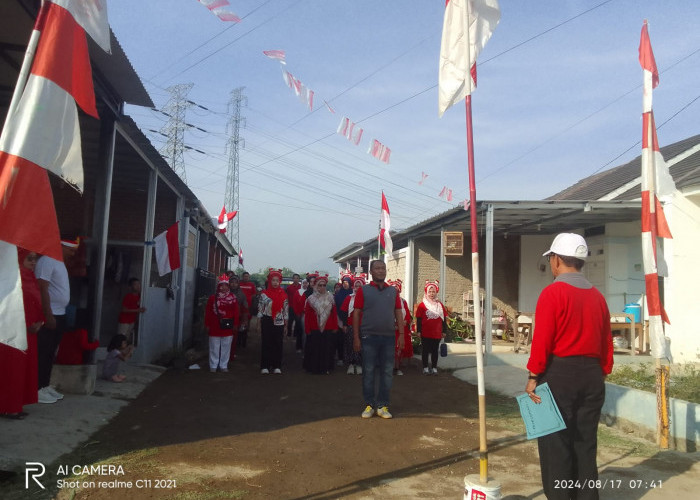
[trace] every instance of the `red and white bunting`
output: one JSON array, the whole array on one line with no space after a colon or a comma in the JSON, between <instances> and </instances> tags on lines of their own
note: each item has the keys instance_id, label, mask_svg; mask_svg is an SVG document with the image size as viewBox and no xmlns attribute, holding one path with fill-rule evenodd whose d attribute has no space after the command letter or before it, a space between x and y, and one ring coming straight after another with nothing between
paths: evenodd
<instances>
[{"instance_id":1,"label":"red and white bunting","mask_svg":"<svg viewBox=\"0 0 700 500\"><path fill-rule=\"evenodd\" d=\"M283 79L289 88L293 90L300 101L308 106L310 111L313 111L313 107L314 91L309 88L287 71L283 71Z\"/></svg>"},{"instance_id":2,"label":"red and white bunting","mask_svg":"<svg viewBox=\"0 0 700 500\"><path fill-rule=\"evenodd\" d=\"M360 143L363 133L363 128L357 127L355 123L351 121L347 117L343 117L337 129L337 133L345 137L356 145Z\"/></svg>"},{"instance_id":3,"label":"red and white bunting","mask_svg":"<svg viewBox=\"0 0 700 500\"><path fill-rule=\"evenodd\" d=\"M286 64L286 54L284 50L267 50L262 52L264 53L263 54L268 57L268 58L277 60L282 64Z\"/></svg>"},{"instance_id":4,"label":"red and white bunting","mask_svg":"<svg viewBox=\"0 0 700 500\"><path fill-rule=\"evenodd\" d=\"M383 162L388 164L390 160L391 149L386 146L374 138L370 143L368 154L369 154Z\"/></svg>"},{"instance_id":5,"label":"red and white bunting","mask_svg":"<svg viewBox=\"0 0 700 500\"><path fill-rule=\"evenodd\" d=\"M438 91L439 95L438 110L440 117L450 107L463 99L476 88L476 60L478 55L490 38L500 19L500 10L497 0L446 0L440 55ZM469 43L464 42L468 35Z\"/></svg>"},{"instance_id":6,"label":"red and white bunting","mask_svg":"<svg viewBox=\"0 0 700 500\"><path fill-rule=\"evenodd\" d=\"M422 185L428 176L429 175L424 172L421 172L421 180L417 183L420 185Z\"/></svg>"},{"instance_id":7,"label":"red and white bunting","mask_svg":"<svg viewBox=\"0 0 700 500\"><path fill-rule=\"evenodd\" d=\"M225 8L230 5L228 0L197 0L221 20L227 22L232 22L237 23L241 21L241 18L234 13Z\"/></svg>"},{"instance_id":8,"label":"red and white bunting","mask_svg":"<svg viewBox=\"0 0 700 500\"><path fill-rule=\"evenodd\" d=\"M443 198L443 197L448 201L452 201L453 199L453 194L451 189L446 187L447 186L443 186L443 187L438 196L438 197Z\"/></svg>"},{"instance_id":9,"label":"red and white bunting","mask_svg":"<svg viewBox=\"0 0 700 500\"><path fill-rule=\"evenodd\" d=\"M671 178L660 154L652 110L652 90L659 82L657 69L648 33L646 21L642 27L639 51L639 59L644 75L643 126L641 169L642 210L641 215L643 263L645 276L647 308L648 310L651 353L654 358L668 358L669 354L663 328L663 322L671 324L660 300L656 247L657 237L672 238L671 233L663 212L663 208L657 197L657 169L665 170L665 177Z\"/></svg>"},{"instance_id":10,"label":"red and white bunting","mask_svg":"<svg viewBox=\"0 0 700 500\"><path fill-rule=\"evenodd\" d=\"M328 102L324 100L323 102L328 110L330 112L334 114L335 114L335 110L332 108Z\"/></svg>"}]
</instances>

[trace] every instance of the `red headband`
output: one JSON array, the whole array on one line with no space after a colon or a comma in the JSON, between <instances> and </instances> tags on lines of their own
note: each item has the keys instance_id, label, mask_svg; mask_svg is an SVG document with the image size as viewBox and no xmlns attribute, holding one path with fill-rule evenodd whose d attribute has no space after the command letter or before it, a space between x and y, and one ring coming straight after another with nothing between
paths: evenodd
<instances>
[{"instance_id":1,"label":"red headband","mask_svg":"<svg viewBox=\"0 0 700 500\"><path fill-rule=\"evenodd\" d=\"M426 293L430 287L434 287L437 293L438 291L439 293L439 280L429 281L431 280L426 280L426 283L424 289Z\"/></svg>"}]
</instances>

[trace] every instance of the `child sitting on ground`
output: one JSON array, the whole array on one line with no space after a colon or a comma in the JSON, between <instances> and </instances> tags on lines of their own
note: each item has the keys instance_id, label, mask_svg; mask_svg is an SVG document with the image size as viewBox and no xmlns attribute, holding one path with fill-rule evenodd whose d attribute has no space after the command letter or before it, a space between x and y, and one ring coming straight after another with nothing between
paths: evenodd
<instances>
[{"instance_id":1,"label":"child sitting on ground","mask_svg":"<svg viewBox=\"0 0 700 500\"><path fill-rule=\"evenodd\" d=\"M104 362L103 367L102 378L116 382L121 382L125 380L126 376L118 373L121 361L126 361L133 355L134 346L128 344L126 336L121 334L117 334L110 341L107 351L107 356Z\"/></svg>"}]
</instances>

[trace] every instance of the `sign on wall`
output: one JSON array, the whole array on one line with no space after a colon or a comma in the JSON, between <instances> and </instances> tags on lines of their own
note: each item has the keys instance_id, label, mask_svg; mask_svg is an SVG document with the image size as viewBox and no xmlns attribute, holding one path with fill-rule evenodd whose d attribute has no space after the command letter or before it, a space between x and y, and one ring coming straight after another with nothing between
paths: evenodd
<instances>
[{"instance_id":1,"label":"sign on wall","mask_svg":"<svg viewBox=\"0 0 700 500\"><path fill-rule=\"evenodd\" d=\"M445 239L444 243L445 255L448 256L463 256L464 243L463 232L445 232L444 235Z\"/></svg>"}]
</instances>

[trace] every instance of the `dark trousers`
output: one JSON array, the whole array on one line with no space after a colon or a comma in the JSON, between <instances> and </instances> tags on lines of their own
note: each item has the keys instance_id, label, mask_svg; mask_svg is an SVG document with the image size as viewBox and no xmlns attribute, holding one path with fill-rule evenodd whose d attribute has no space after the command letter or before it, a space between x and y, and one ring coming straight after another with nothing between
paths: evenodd
<instances>
[{"instance_id":1,"label":"dark trousers","mask_svg":"<svg viewBox=\"0 0 700 500\"><path fill-rule=\"evenodd\" d=\"M344 336L343 329L339 328L334 334L334 351L337 352L337 358L340 362L344 360Z\"/></svg>"},{"instance_id":2,"label":"dark trousers","mask_svg":"<svg viewBox=\"0 0 700 500\"><path fill-rule=\"evenodd\" d=\"M432 368L437 368L438 360L438 354L439 346L441 339L421 337L422 349L422 362L423 368L428 368L429 366L428 360L430 355L432 363Z\"/></svg>"},{"instance_id":3,"label":"dark trousers","mask_svg":"<svg viewBox=\"0 0 700 500\"><path fill-rule=\"evenodd\" d=\"M298 315L300 316L295 316L294 332L296 339L296 350L304 350L304 343L305 335L303 321L302 322L303 315Z\"/></svg>"},{"instance_id":4,"label":"dark trousers","mask_svg":"<svg viewBox=\"0 0 700 500\"><path fill-rule=\"evenodd\" d=\"M37 332L38 368L38 389L44 388L50 384L51 374L57 350L66 326L66 315L54 315L56 322L56 328L52 330L44 326Z\"/></svg>"},{"instance_id":5,"label":"dark trousers","mask_svg":"<svg viewBox=\"0 0 700 500\"><path fill-rule=\"evenodd\" d=\"M597 449L597 429L605 394L604 381L599 359L577 356L563 358L553 357L546 371L540 378L539 383L548 383L567 428L558 432L538 438L541 473L544 493L549 500L558 499L599 499L598 490L593 486L598 477L596 457ZM570 489L562 488L562 482L566 485L568 481L580 483L581 487Z\"/></svg>"},{"instance_id":6,"label":"dark trousers","mask_svg":"<svg viewBox=\"0 0 700 500\"><path fill-rule=\"evenodd\" d=\"M294 333L294 325L296 317L294 312L291 307L289 307L288 312L288 318L286 332L285 332L288 337L292 337Z\"/></svg>"},{"instance_id":7,"label":"dark trousers","mask_svg":"<svg viewBox=\"0 0 700 500\"><path fill-rule=\"evenodd\" d=\"M269 316L262 316L261 321L261 369L268 369L273 370L281 367L283 350L284 325L274 326L273 319Z\"/></svg>"}]
</instances>

